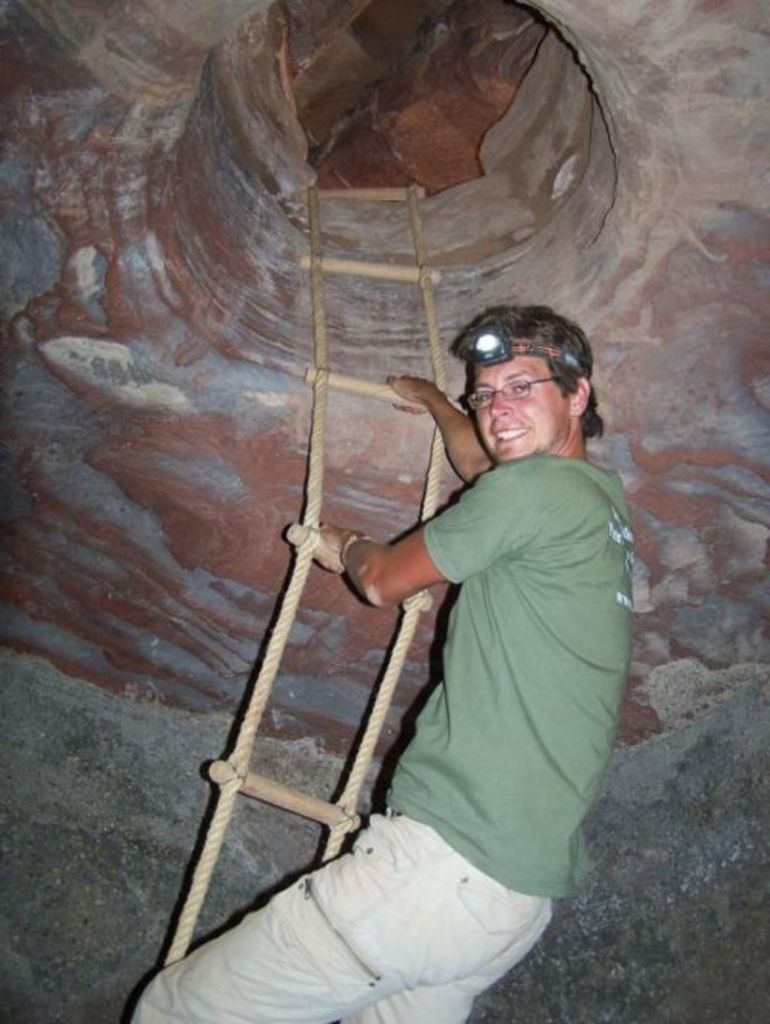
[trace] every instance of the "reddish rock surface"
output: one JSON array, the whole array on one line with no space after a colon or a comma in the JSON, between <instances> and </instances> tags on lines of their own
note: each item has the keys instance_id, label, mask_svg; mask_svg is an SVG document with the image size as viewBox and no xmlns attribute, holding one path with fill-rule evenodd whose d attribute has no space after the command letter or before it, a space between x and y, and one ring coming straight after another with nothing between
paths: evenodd
<instances>
[{"instance_id":1,"label":"reddish rock surface","mask_svg":"<svg viewBox=\"0 0 770 1024\"><path fill-rule=\"evenodd\" d=\"M435 297L445 342L478 309L501 300L546 301L582 322L596 342L598 390L609 428L594 457L623 474L634 508L638 539L636 652L623 729L629 743L680 725L768 667L769 430L766 13L761 5L550 0L541 7L550 29L513 4L424 4L421 35L413 27L415 8L398 5L377 52L375 27L384 20L376 4L316 2L282 8L248 0L132 4L26 0L3 6L3 159L0 170L3 330L3 642L104 686L197 708L238 705L291 561L282 533L301 509L311 398L302 376L313 355L303 189L315 175L298 113L312 109L333 143L313 152L322 180L360 186L416 180L435 193L422 204L430 261L443 272ZM343 587L314 568L265 726L281 734L320 733L331 747L348 743L381 663L395 615L362 608ZM416 516L430 433L426 422L364 399L332 395L323 513L384 538L408 527ZM329 278L325 288L333 369L376 381L392 370L428 372L418 290ZM398 262L414 258L404 210L332 202L323 207L327 251ZM325 51L328 68L360 67L361 48L383 59L351 119L307 86ZM426 679L432 620L427 616L405 672L389 734ZM290 91L302 78L314 102L303 108Z\"/></svg>"}]
</instances>

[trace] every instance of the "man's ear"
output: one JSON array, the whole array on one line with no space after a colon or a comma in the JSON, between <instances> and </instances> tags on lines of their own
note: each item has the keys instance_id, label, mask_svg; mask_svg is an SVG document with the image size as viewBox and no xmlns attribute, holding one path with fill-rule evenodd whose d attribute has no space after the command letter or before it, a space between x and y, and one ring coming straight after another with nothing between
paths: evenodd
<instances>
[{"instance_id":1,"label":"man's ear","mask_svg":"<svg viewBox=\"0 0 770 1024\"><path fill-rule=\"evenodd\" d=\"M579 418L583 413L587 407L591 391L591 386L589 381L584 377L578 378L577 390L569 396L570 400L570 415Z\"/></svg>"}]
</instances>

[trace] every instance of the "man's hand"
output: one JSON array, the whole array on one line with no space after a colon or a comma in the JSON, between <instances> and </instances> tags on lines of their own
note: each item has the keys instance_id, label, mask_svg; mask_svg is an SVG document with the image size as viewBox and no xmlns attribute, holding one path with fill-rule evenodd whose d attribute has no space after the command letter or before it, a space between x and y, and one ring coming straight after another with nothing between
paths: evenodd
<instances>
[{"instance_id":1,"label":"man's hand","mask_svg":"<svg viewBox=\"0 0 770 1024\"><path fill-rule=\"evenodd\" d=\"M329 524L320 526L320 542L313 554L314 559L322 568L341 575L345 570L341 560L341 551L348 532Z\"/></svg>"},{"instance_id":2,"label":"man's hand","mask_svg":"<svg viewBox=\"0 0 770 1024\"><path fill-rule=\"evenodd\" d=\"M434 383L424 378L405 375L387 377L387 384L401 397L410 402L422 405L424 409L416 408L412 405L408 406L395 405L399 410L417 414L429 411L437 398L444 398L443 394Z\"/></svg>"},{"instance_id":3,"label":"man's hand","mask_svg":"<svg viewBox=\"0 0 770 1024\"><path fill-rule=\"evenodd\" d=\"M340 575L346 571L342 560L346 546L354 540L363 539L364 535L358 531L340 528L330 524L323 524L320 529L320 543L313 554L314 560L325 569Z\"/></svg>"}]
</instances>

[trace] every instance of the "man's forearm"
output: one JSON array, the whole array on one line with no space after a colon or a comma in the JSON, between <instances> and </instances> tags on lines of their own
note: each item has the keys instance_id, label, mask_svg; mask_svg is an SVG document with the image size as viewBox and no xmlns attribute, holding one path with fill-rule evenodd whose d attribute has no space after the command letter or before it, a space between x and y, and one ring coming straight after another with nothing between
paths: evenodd
<instances>
[{"instance_id":1,"label":"man's forearm","mask_svg":"<svg viewBox=\"0 0 770 1024\"><path fill-rule=\"evenodd\" d=\"M350 580L362 596L373 605L380 606L397 604L427 587L446 581L431 559L424 542L422 530L418 528L400 541L390 544L378 544L368 538L354 539L345 548L343 560L344 569Z\"/></svg>"},{"instance_id":2,"label":"man's forearm","mask_svg":"<svg viewBox=\"0 0 770 1024\"><path fill-rule=\"evenodd\" d=\"M435 384L422 378L406 376L388 378L389 382L396 392L403 397L421 404L432 416L440 429L449 460L457 473L467 482L471 482L481 473L490 468L491 462L478 437L472 420L459 410Z\"/></svg>"},{"instance_id":3,"label":"man's forearm","mask_svg":"<svg viewBox=\"0 0 770 1024\"><path fill-rule=\"evenodd\" d=\"M483 472L490 468L491 462L479 440L472 420L453 405L443 393L437 391L430 403L426 402L426 406L440 429L449 460L457 473L467 482L471 482Z\"/></svg>"},{"instance_id":4,"label":"man's forearm","mask_svg":"<svg viewBox=\"0 0 770 1024\"><path fill-rule=\"evenodd\" d=\"M446 580L434 564L426 548L421 528L417 529L400 541L390 544L378 544L359 532L325 524L321 528L321 544L314 556L323 567L338 574L345 573L360 595L371 604L378 606L397 604L423 589Z\"/></svg>"}]
</instances>

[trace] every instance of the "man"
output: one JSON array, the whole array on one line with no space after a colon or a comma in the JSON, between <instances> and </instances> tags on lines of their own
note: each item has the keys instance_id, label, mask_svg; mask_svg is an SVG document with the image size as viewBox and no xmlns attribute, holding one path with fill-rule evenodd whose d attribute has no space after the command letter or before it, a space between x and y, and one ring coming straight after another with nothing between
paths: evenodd
<instances>
[{"instance_id":1,"label":"man","mask_svg":"<svg viewBox=\"0 0 770 1024\"><path fill-rule=\"evenodd\" d=\"M538 940L551 916L551 899L571 891L586 865L579 827L599 787L611 752L630 651L631 531L619 479L587 463L584 439L603 432L591 386L592 352L582 330L546 307L496 307L475 320L452 347L473 366L473 389L467 397L475 422L456 409L434 386L418 378L398 377L390 382L400 396L424 404L442 430L450 459L462 478L474 482L457 503L397 543L380 545L356 532L326 524L317 558L329 571L344 573L373 605L394 604L440 581L461 584L444 647L444 678L419 716L415 735L393 775L387 816L373 815L352 851L291 886L235 929L158 975L140 1004L135 1024L212 1024L343 1021L364 1024L454 1024L468 1019L474 997L522 958Z\"/></svg>"}]
</instances>

